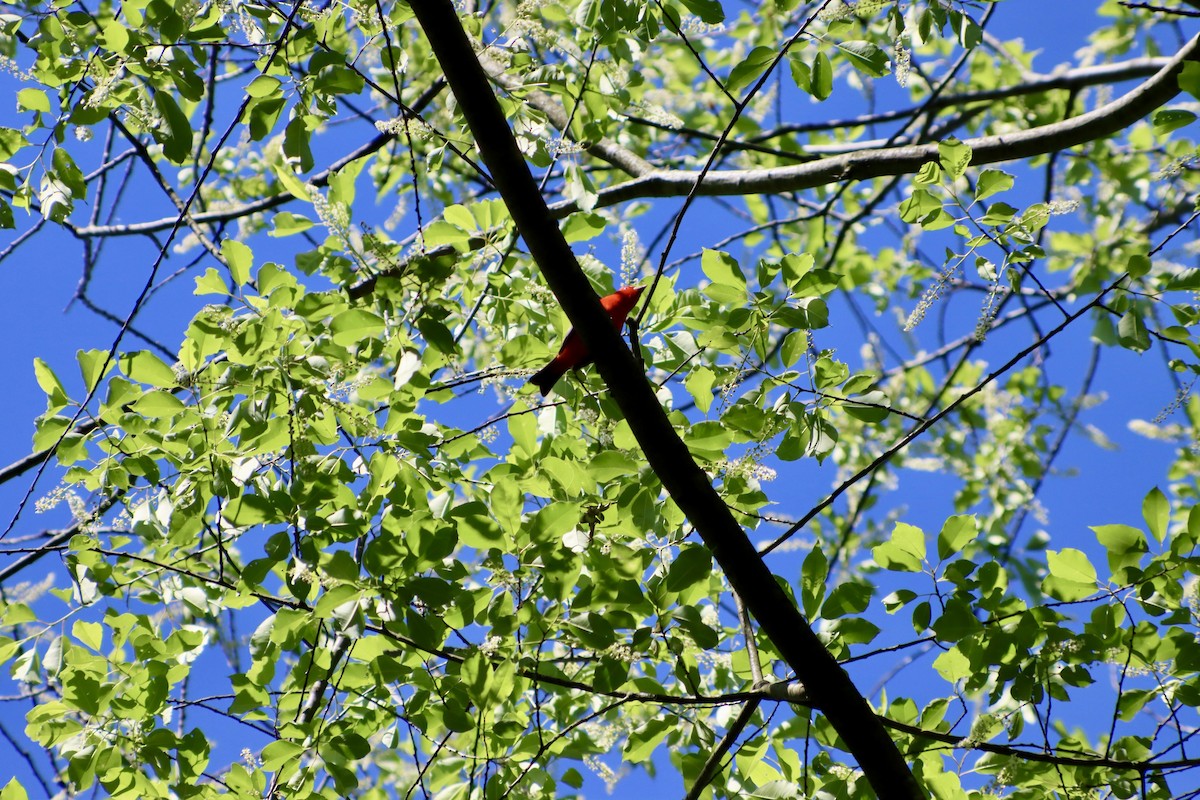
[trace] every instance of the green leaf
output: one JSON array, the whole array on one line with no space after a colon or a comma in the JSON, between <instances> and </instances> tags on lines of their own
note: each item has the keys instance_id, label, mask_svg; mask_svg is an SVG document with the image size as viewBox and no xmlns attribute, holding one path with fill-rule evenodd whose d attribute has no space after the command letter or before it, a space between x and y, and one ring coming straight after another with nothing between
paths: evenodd
<instances>
[{"instance_id":1,"label":"green leaf","mask_svg":"<svg viewBox=\"0 0 1200 800\"><path fill-rule=\"evenodd\" d=\"M70 195L68 187L51 172L47 172L41 179L38 195L38 201L41 205L41 212L44 219L55 222L65 222L70 216L74 207L73 199Z\"/></svg>"},{"instance_id":2,"label":"green leaf","mask_svg":"<svg viewBox=\"0 0 1200 800\"><path fill-rule=\"evenodd\" d=\"M571 243L591 240L605 231L606 227L606 221L600 214L578 212L568 216L562 227L564 237Z\"/></svg>"},{"instance_id":3,"label":"green leaf","mask_svg":"<svg viewBox=\"0 0 1200 800\"><path fill-rule=\"evenodd\" d=\"M175 388L178 384L178 380L173 369L154 354L148 351L136 351L131 353L125 353L119 356L118 363L121 371L132 380L159 388Z\"/></svg>"},{"instance_id":4,"label":"green leaf","mask_svg":"<svg viewBox=\"0 0 1200 800\"><path fill-rule=\"evenodd\" d=\"M277 122L286 102L282 96L268 96L264 99L252 98L250 105L247 108L248 124L251 141L260 141L269 135Z\"/></svg>"},{"instance_id":5,"label":"green leaf","mask_svg":"<svg viewBox=\"0 0 1200 800\"><path fill-rule=\"evenodd\" d=\"M162 121L152 132L156 140L163 145L163 154L174 164L181 165L189 159L191 153L193 133L188 119L169 92L160 90L154 93L154 102Z\"/></svg>"},{"instance_id":6,"label":"green leaf","mask_svg":"<svg viewBox=\"0 0 1200 800\"><path fill-rule=\"evenodd\" d=\"M790 287L795 298L822 297L829 295L837 288L840 278L838 274L826 269L813 269L808 271L797 280Z\"/></svg>"},{"instance_id":7,"label":"green leaf","mask_svg":"<svg viewBox=\"0 0 1200 800\"><path fill-rule=\"evenodd\" d=\"M260 757L263 769L269 772L275 772L292 760L298 760L306 752L304 747L291 741L281 739L272 742L263 748Z\"/></svg>"},{"instance_id":8,"label":"green leaf","mask_svg":"<svg viewBox=\"0 0 1200 800\"><path fill-rule=\"evenodd\" d=\"M921 572L926 554L925 535L921 529L903 522L896 522L889 541L872 548L872 556L876 563L883 568L895 571Z\"/></svg>"},{"instance_id":9,"label":"green leaf","mask_svg":"<svg viewBox=\"0 0 1200 800\"><path fill-rule=\"evenodd\" d=\"M966 544L974 539L978 532L978 520L972 515L957 515L947 519L938 535L938 552L940 560L946 560L956 555L964 548Z\"/></svg>"},{"instance_id":10,"label":"green leaf","mask_svg":"<svg viewBox=\"0 0 1200 800\"><path fill-rule=\"evenodd\" d=\"M359 175L367 163L367 157L362 157L343 165L329 176L329 199L330 203L342 204L347 209L354 204L354 198L358 190Z\"/></svg>"},{"instance_id":11,"label":"green leaf","mask_svg":"<svg viewBox=\"0 0 1200 800\"><path fill-rule=\"evenodd\" d=\"M639 465L625 453L615 450L605 450L593 457L587 464L588 474L599 483L603 483L638 474Z\"/></svg>"},{"instance_id":12,"label":"green leaf","mask_svg":"<svg viewBox=\"0 0 1200 800\"><path fill-rule=\"evenodd\" d=\"M358 72L348 67L339 65L332 68L323 70L318 77L315 86L316 90L323 93L352 95L360 93L364 86L364 79Z\"/></svg>"},{"instance_id":13,"label":"green leaf","mask_svg":"<svg viewBox=\"0 0 1200 800\"><path fill-rule=\"evenodd\" d=\"M976 617L973 608L969 602L960 596L954 596L945 602L943 612L931 626L940 641L956 642L982 631L982 625Z\"/></svg>"},{"instance_id":14,"label":"green leaf","mask_svg":"<svg viewBox=\"0 0 1200 800\"><path fill-rule=\"evenodd\" d=\"M276 520L279 514L267 498L256 494L245 494L236 498L225 506L222 516L225 521L235 527L244 528Z\"/></svg>"},{"instance_id":15,"label":"green leaf","mask_svg":"<svg viewBox=\"0 0 1200 800\"><path fill-rule=\"evenodd\" d=\"M1062 600L1071 601L1083 599L1094 593L1097 588L1097 577L1095 569L1082 551L1070 547L1060 551L1047 550L1047 566L1050 574L1043 580L1042 587L1047 594Z\"/></svg>"},{"instance_id":16,"label":"green leaf","mask_svg":"<svg viewBox=\"0 0 1200 800\"><path fill-rule=\"evenodd\" d=\"M477 703L487 702L488 694L488 685L491 681L493 672L490 665L482 652L476 651L470 655L464 660L459 669L459 676L471 699Z\"/></svg>"},{"instance_id":17,"label":"green leaf","mask_svg":"<svg viewBox=\"0 0 1200 800\"><path fill-rule=\"evenodd\" d=\"M220 274L215 267L209 267L203 274L195 279L196 287L193 293L200 296L212 294L228 296L229 289L224 279Z\"/></svg>"},{"instance_id":18,"label":"green leaf","mask_svg":"<svg viewBox=\"0 0 1200 800\"><path fill-rule=\"evenodd\" d=\"M723 8L719 0L681 0L682 4L705 23L712 25L723 23L725 19Z\"/></svg>"},{"instance_id":19,"label":"green leaf","mask_svg":"<svg viewBox=\"0 0 1200 800\"><path fill-rule=\"evenodd\" d=\"M873 594L873 589L868 584L857 582L846 582L835 587L821 607L821 616L826 619L833 619L852 614L859 614L866 610Z\"/></svg>"},{"instance_id":20,"label":"green leaf","mask_svg":"<svg viewBox=\"0 0 1200 800\"><path fill-rule=\"evenodd\" d=\"M911 590L905 589L899 589L886 596L882 601L888 614L894 614L899 610L917 597L917 594Z\"/></svg>"},{"instance_id":21,"label":"green leaf","mask_svg":"<svg viewBox=\"0 0 1200 800\"><path fill-rule=\"evenodd\" d=\"M1010 205L1002 201L998 201L991 204L987 210L980 218L980 222L987 225L999 226L1004 225L1011 221L1016 215L1017 209Z\"/></svg>"},{"instance_id":22,"label":"green leaf","mask_svg":"<svg viewBox=\"0 0 1200 800\"><path fill-rule=\"evenodd\" d=\"M735 94L758 78L762 73L772 62L777 54L775 49L763 46L756 46L744 58L735 65L726 81L726 88L731 94Z\"/></svg>"},{"instance_id":23,"label":"green leaf","mask_svg":"<svg viewBox=\"0 0 1200 800\"><path fill-rule=\"evenodd\" d=\"M848 616L829 621L827 629L828 633L842 645L865 644L869 643L875 639L882 630L876 625L863 617Z\"/></svg>"},{"instance_id":24,"label":"green leaf","mask_svg":"<svg viewBox=\"0 0 1200 800\"><path fill-rule=\"evenodd\" d=\"M711 649L717 646L719 639L717 632L702 620L698 608L694 605L684 605L674 609L669 616L679 623L681 627L688 635L696 645L705 650Z\"/></svg>"},{"instance_id":25,"label":"green leaf","mask_svg":"<svg viewBox=\"0 0 1200 800\"><path fill-rule=\"evenodd\" d=\"M38 418L35 424L35 430L33 438L33 450L38 451L44 450L57 445L69 428L72 421L68 417L50 414L46 414Z\"/></svg>"},{"instance_id":26,"label":"green leaf","mask_svg":"<svg viewBox=\"0 0 1200 800\"><path fill-rule=\"evenodd\" d=\"M976 47L982 40L982 31L978 25L968 14L955 11L951 11L949 15L959 42L964 49L970 50Z\"/></svg>"},{"instance_id":27,"label":"green leaf","mask_svg":"<svg viewBox=\"0 0 1200 800\"><path fill-rule=\"evenodd\" d=\"M288 193L297 199L306 202L312 202L311 194L306 184L298 178L286 163L274 163L272 167L272 171Z\"/></svg>"},{"instance_id":28,"label":"green leaf","mask_svg":"<svg viewBox=\"0 0 1200 800\"><path fill-rule=\"evenodd\" d=\"M436 220L425 227L423 237L427 247L436 247L444 245L448 245L456 247L468 245L472 234L443 220Z\"/></svg>"},{"instance_id":29,"label":"green leaf","mask_svg":"<svg viewBox=\"0 0 1200 800\"><path fill-rule=\"evenodd\" d=\"M529 525L530 536L535 541L549 541L558 540L562 535L575 528L580 523L580 505L576 502L557 501L549 504L538 511L533 517Z\"/></svg>"},{"instance_id":30,"label":"green leaf","mask_svg":"<svg viewBox=\"0 0 1200 800\"><path fill-rule=\"evenodd\" d=\"M943 209L942 202L926 189L914 188L909 197L902 201L899 208L901 220L912 223L918 223L931 218Z\"/></svg>"},{"instance_id":31,"label":"green leaf","mask_svg":"<svg viewBox=\"0 0 1200 800\"><path fill-rule=\"evenodd\" d=\"M7 626L14 626L37 621L38 616L24 603L18 602L11 602L2 607L2 615L3 623Z\"/></svg>"},{"instance_id":32,"label":"green leaf","mask_svg":"<svg viewBox=\"0 0 1200 800\"><path fill-rule=\"evenodd\" d=\"M712 555L708 548L701 545L688 545L683 547L669 567L665 583L668 590L677 593L701 581L705 581L712 572Z\"/></svg>"},{"instance_id":33,"label":"green leaf","mask_svg":"<svg viewBox=\"0 0 1200 800\"><path fill-rule=\"evenodd\" d=\"M236 286L242 286L249 282L253 263L253 254L250 248L242 242L232 239L225 239L221 245L221 251L229 267L232 278Z\"/></svg>"},{"instance_id":34,"label":"green leaf","mask_svg":"<svg viewBox=\"0 0 1200 800\"><path fill-rule=\"evenodd\" d=\"M69 398L61 382L47 363L40 358L35 358L33 362L35 377L39 386L47 396L48 406L54 410L59 410L68 404Z\"/></svg>"},{"instance_id":35,"label":"green leaf","mask_svg":"<svg viewBox=\"0 0 1200 800\"><path fill-rule=\"evenodd\" d=\"M975 190L975 200L982 200L1011 188L1014 184L1014 179L1012 175L998 170L986 169L980 173Z\"/></svg>"},{"instance_id":36,"label":"green leaf","mask_svg":"<svg viewBox=\"0 0 1200 800\"><path fill-rule=\"evenodd\" d=\"M690 450L699 457L709 460L717 460L722 457L725 449L732 441L732 433L717 420L699 422L689 429L684 438L685 442Z\"/></svg>"},{"instance_id":37,"label":"green leaf","mask_svg":"<svg viewBox=\"0 0 1200 800\"><path fill-rule=\"evenodd\" d=\"M363 594L363 590L352 584L339 584L321 595L314 609L314 616L321 619L331 619L338 608L350 602L357 601Z\"/></svg>"},{"instance_id":38,"label":"green leaf","mask_svg":"<svg viewBox=\"0 0 1200 800\"><path fill-rule=\"evenodd\" d=\"M917 173L913 178L913 183L917 185L938 185L942 180L943 176L943 172L938 163L931 161L926 161L920 168Z\"/></svg>"},{"instance_id":39,"label":"green leaf","mask_svg":"<svg viewBox=\"0 0 1200 800\"><path fill-rule=\"evenodd\" d=\"M374 338L384 331L385 324L382 318L368 311L357 308L352 308L335 315L330 325L335 343L343 346L359 344L365 340Z\"/></svg>"},{"instance_id":40,"label":"green leaf","mask_svg":"<svg viewBox=\"0 0 1200 800\"><path fill-rule=\"evenodd\" d=\"M1142 513L1151 533L1159 543L1164 541L1170 519L1170 504L1166 496L1158 487L1154 487L1144 498L1142 506Z\"/></svg>"},{"instance_id":41,"label":"green leaf","mask_svg":"<svg viewBox=\"0 0 1200 800\"><path fill-rule=\"evenodd\" d=\"M818 390L829 390L841 385L849 378L849 369L847 365L826 355L822 355L817 361L813 369L814 384Z\"/></svg>"},{"instance_id":42,"label":"green leaf","mask_svg":"<svg viewBox=\"0 0 1200 800\"><path fill-rule=\"evenodd\" d=\"M809 253L798 253L784 256L780 263L784 281L791 292L797 292L803 280L813 269L815 262L814 256Z\"/></svg>"},{"instance_id":43,"label":"green leaf","mask_svg":"<svg viewBox=\"0 0 1200 800\"><path fill-rule=\"evenodd\" d=\"M1144 535L1141 530L1128 525L1114 524L1112 525L1092 526L1091 530L1096 533L1098 541L1110 552L1117 555L1124 555L1128 553L1144 553L1149 551Z\"/></svg>"},{"instance_id":44,"label":"green leaf","mask_svg":"<svg viewBox=\"0 0 1200 800\"><path fill-rule=\"evenodd\" d=\"M971 662L955 646L938 655L933 664L934 669L947 681L953 683L969 677L972 673Z\"/></svg>"},{"instance_id":45,"label":"green leaf","mask_svg":"<svg viewBox=\"0 0 1200 800\"><path fill-rule=\"evenodd\" d=\"M827 99L832 94L833 67L827 55L822 51L818 51L811 67L811 82L810 91L813 97L820 101Z\"/></svg>"},{"instance_id":46,"label":"green leaf","mask_svg":"<svg viewBox=\"0 0 1200 800\"><path fill-rule=\"evenodd\" d=\"M426 341L439 352L449 356L455 355L458 349L451 332L443 323L429 317L422 317L417 322L418 329Z\"/></svg>"},{"instance_id":47,"label":"green leaf","mask_svg":"<svg viewBox=\"0 0 1200 800\"><path fill-rule=\"evenodd\" d=\"M702 254L701 265L704 274L716 284L732 287L740 292L744 291L746 286L746 280L737 261L727 253L715 250L704 249Z\"/></svg>"},{"instance_id":48,"label":"green leaf","mask_svg":"<svg viewBox=\"0 0 1200 800\"><path fill-rule=\"evenodd\" d=\"M1188 125L1195 121L1197 117L1195 113L1181 109L1158 109L1153 116L1153 129L1155 134L1161 136Z\"/></svg>"},{"instance_id":49,"label":"green leaf","mask_svg":"<svg viewBox=\"0 0 1200 800\"><path fill-rule=\"evenodd\" d=\"M86 198L87 192L87 184L84 176L66 149L61 147L54 150L52 161L54 173L57 179L69 189L73 198L80 199Z\"/></svg>"},{"instance_id":50,"label":"green leaf","mask_svg":"<svg viewBox=\"0 0 1200 800\"><path fill-rule=\"evenodd\" d=\"M109 350L79 350L76 355L79 365L84 385L90 391L99 385L104 376L111 367L112 363L109 358Z\"/></svg>"},{"instance_id":51,"label":"green leaf","mask_svg":"<svg viewBox=\"0 0 1200 800\"><path fill-rule=\"evenodd\" d=\"M443 716L443 722L450 731L461 733L470 731L475 728L475 718L469 714L457 703L445 703L442 708Z\"/></svg>"},{"instance_id":52,"label":"green leaf","mask_svg":"<svg viewBox=\"0 0 1200 800\"><path fill-rule=\"evenodd\" d=\"M72 626L72 635L82 643L93 650L99 651L103 641L103 626L99 623L76 620Z\"/></svg>"},{"instance_id":53,"label":"green leaf","mask_svg":"<svg viewBox=\"0 0 1200 800\"><path fill-rule=\"evenodd\" d=\"M1069 580L1081 583L1095 584L1097 577L1096 571L1082 551L1072 548L1065 548L1064 550L1056 552L1052 550L1047 550L1047 565L1050 573L1065 580Z\"/></svg>"},{"instance_id":54,"label":"green leaf","mask_svg":"<svg viewBox=\"0 0 1200 800\"><path fill-rule=\"evenodd\" d=\"M572 161L566 164L564 171L564 197L575 202L578 208L585 212L591 212L594 208L598 199L598 189L590 174L576 162Z\"/></svg>"},{"instance_id":55,"label":"green leaf","mask_svg":"<svg viewBox=\"0 0 1200 800\"><path fill-rule=\"evenodd\" d=\"M256 98L261 98L282 95L282 83L278 78L267 75L258 75L245 87L245 92L249 97Z\"/></svg>"},{"instance_id":56,"label":"green leaf","mask_svg":"<svg viewBox=\"0 0 1200 800\"><path fill-rule=\"evenodd\" d=\"M26 791L15 776L0 790L0 800L29 800Z\"/></svg>"},{"instance_id":57,"label":"green leaf","mask_svg":"<svg viewBox=\"0 0 1200 800\"><path fill-rule=\"evenodd\" d=\"M151 419L168 418L172 417L184 409L185 405L179 398L169 392L159 390L155 390L142 395L132 403L132 409L137 413Z\"/></svg>"},{"instance_id":58,"label":"green leaf","mask_svg":"<svg viewBox=\"0 0 1200 800\"><path fill-rule=\"evenodd\" d=\"M819 545L813 548L804 560L801 573L801 592L805 615L810 618L815 617L826 593L829 563L822 549Z\"/></svg>"},{"instance_id":59,"label":"green leaf","mask_svg":"<svg viewBox=\"0 0 1200 800\"><path fill-rule=\"evenodd\" d=\"M27 138L18 130L8 128L0 127L0 161L8 161L21 149L29 144Z\"/></svg>"},{"instance_id":60,"label":"green leaf","mask_svg":"<svg viewBox=\"0 0 1200 800\"><path fill-rule=\"evenodd\" d=\"M48 113L52 110L47 93L37 88L25 88L17 91L17 102L18 110L22 110Z\"/></svg>"},{"instance_id":61,"label":"green leaf","mask_svg":"<svg viewBox=\"0 0 1200 800\"><path fill-rule=\"evenodd\" d=\"M455 522L461 542L473 548L485 550L499 544L504 540L503 531L490 515L487 506L478 501L471 501L459 505L452 509L449 516Z\"/></svg>"},{"instance_id":62,"label":"green leaf","mask_svg":"<svg viewBox=\"0 0 1200 800\"><path fill-rule=\"evenodd\" d=\"M714 398L712 388L715 383L715 373L707 367L697 367L689 372L684 381L685 387L692 396L701 412L707 414Z\"/></svg>"},{"instance_id":63,"label":"green leaf","mask_svg":"<svg viewBox=\"0 0 1200 800\"><path fill-rule=\"evenodd\" d=\"M636 728L628 735L623 748L624 761L635 764L645 762L670 731L676 726L674 721L665 716L659 716L653 718Z\"/></svg>"},{"instance_id":64,"label":"green leaf","mask_svg":"<svg viewBox=\"0 0 1200 800\"><path fill-rule=\"evenodd\" d=\"M1200 100L1200 63L1193 61L1185 61L1177 79L1180 89L1192 95L1195 99Z\"/></svg>"},{"instance_id":65,"label":"green leaf","mask_svg":"<svg viewBox=\"0 0 1200 800\"><path fill-rule=\"evenodd\" d=\"M797 363L808 349L809 335L805 330L797 330L789 333L784 339L780 349L781 358L784 366L789 367Z\"/></svg>"},{"instance_id":66,"label":"green leaf","mask_svg":"<svg viewBox=\"0 0 1200 800\"><path fill-rule=\"evenodd\" d=\"M786 327L808 330L815 330L829 326L828 305L822 297L807 297L797 299L794 305L781 307L775 312L774 321Z\"/></svg>"},{"instance_id":67,"label":"green leaf","mask_svg":"<svg viewBox=\"0 0 1200 800\"><path fill-rule=\"evenodd\" d=\"M451 224L460 229L469 232L474 232L477 228L476 222L474 217L468 209L463 204L454 204L446 207L443 212L444 219Z\"/></svg>"},{"instance_id":68,"label":"green leaf","mask_svg":"<svg viewBox=\"0 0 1200 800\"><path fill-rule=\"evenodd\" d=\"M1126 270L1132 277L1136 278L1144 276L1150 271L1151 265L1150 259L1144 255L1136 254L1130 256L1126 264Z\"/></svg>"},{"instance_id":69,"label":"green leaf","mask_svg":"<svg viewBox=\"0 0 1200 800\"><path fill-rule=\"evenodd\" d=\"M290 120L286 126L282 150L290 165L299 167L299 171L303 173L312 169L315 162L310 148L311 132L304 116L300 115Z\"/></svg>"},{"instance_id":70,"label":"green leaf","mask_svg":"<svg viewBox=\"0 0 1200 800\"><path fill-rule=\"evenodd\" d=\"M891 414L887 407L890 399L880 391L873 391L860 396L861 403L854 400L847 400L841 403L841 406L848 415L863 422L874 424L881 422Z\"/></svg>"},{"instance_id":71,"label":"green leaf","mask_svg":"<svg viewBox=\"0 0 1200 800\"><path fill-rule=\"evenodd\" d=\"M268 234L276 239L304 232L313 227L314 223L306 217L285 211L275 214L272 220L273 229Z\"/></svg>"},{"instance_id":72,"label":"green leaf","mask_svg":"<svg viewBox=\"0 0 1200 800\"><path fill-rule=\"evenodd\" d=\"M796 86L807 94L812 94L811 69L809 65L802 60L801 55L793 49L788 55L790 69L793 80Z\"/></svg>"},{"instance_id":73,"label":"green leaf","mask_svg":"<svg viewBox=\"0 0 1200 800\"><path fill-rule=\"evenodd\" d=\"M1121 346L1136 352L1144 352L1150 348L1151 344L1148 330L1140 314L1135 310L1131 309L1122 316L1117 325L1118 340Z\"/></svg>"},{"instance_id":74,"label":"green leaf","mask_svg":"<svg viewBox=\"0 0 1200 800\"><path fill-rule=\"evenodd\" d=\"M838 46L840 51L857 70L874 77L881 77L889 73L888 63L889 59L887 54L880 48L873 43L863 40L842 41Z\"/></svg>"},{"instance_id":75,"label":"green leaf","mask_svg":"<svg viewBox=\"0 0 1200 800\"><path fill-rule=\"evenodd\" d=\"M967 145L955 138L950 138L938 143L939 162L943 170L954 180L960 178L966 171L971 162L972 156L971 148Z\"/></svg>"}]
</instances>

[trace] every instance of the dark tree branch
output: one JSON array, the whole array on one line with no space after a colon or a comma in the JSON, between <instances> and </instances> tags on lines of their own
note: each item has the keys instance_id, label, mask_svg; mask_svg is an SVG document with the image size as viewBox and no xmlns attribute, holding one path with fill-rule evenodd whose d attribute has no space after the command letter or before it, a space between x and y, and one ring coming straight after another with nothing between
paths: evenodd
<instances>
[{"instance_id":1,"label":"dark tree branch","mask_svg":"<svg viewBox=\"0 0 1200 800\"><path fill-rule=\"evenodd\" d=\"M925 796L897 747L872 710L784 592L671 425L650 386L614 330L537 187L512 136L505 117L452 5L444 0L412 0L412 8L446 76L495 183L533 257L573 325L581 335L656 475L716 558L732 586L808 690L821 699L821 707L881 798L919 798Z\"/></svg>"}]
</instances>

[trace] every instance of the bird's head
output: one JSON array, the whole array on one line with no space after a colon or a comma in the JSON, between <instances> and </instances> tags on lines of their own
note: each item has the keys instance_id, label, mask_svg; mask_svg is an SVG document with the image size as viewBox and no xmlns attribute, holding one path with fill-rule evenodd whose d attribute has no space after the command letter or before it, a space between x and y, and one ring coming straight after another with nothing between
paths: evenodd
<instances>
[{"instance_id":1,"label":"bird's head","mask_svg":"<svg viewBox=\"0 0 1200 800\"><path fill-rule=\"evenodd\" d=\"M631 286L619 289L617 293L627 300L631 305L637 301L645 289L645 286Z\"/></svg>"}]
</instances>

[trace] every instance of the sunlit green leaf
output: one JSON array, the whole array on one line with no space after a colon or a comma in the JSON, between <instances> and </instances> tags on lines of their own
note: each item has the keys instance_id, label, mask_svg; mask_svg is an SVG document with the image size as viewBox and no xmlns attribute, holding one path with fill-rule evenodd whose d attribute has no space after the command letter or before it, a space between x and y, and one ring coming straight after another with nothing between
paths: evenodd
<instances>
[{"instance_id":1,"label":"sunlit green leaf","mask_svg":"<svg viewBox=\"0 0 1200 800\"><path fill-rule=\"evenodd\" d=\"M881 567L893 570L915 572L922 570L926 552L924 531L906 523L898 522L894 527L889 541L872 548L872 557Z\"/></svg>"}]
</instances>

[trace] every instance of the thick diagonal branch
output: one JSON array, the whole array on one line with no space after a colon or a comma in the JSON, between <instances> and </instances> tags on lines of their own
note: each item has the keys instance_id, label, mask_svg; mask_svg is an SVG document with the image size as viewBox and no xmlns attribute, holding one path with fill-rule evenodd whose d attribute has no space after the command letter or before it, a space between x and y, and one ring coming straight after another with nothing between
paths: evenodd
<instances>
[{"instance_id":1,"label":"thick diagonal branch","mask_svg":"<svg viewBox=\"0 0 1200 800\"><path fill-rule=\"evenodd\" d=\"M528 248L573 325L579 331L654 472L711 551L732 586L796 674L814 696L881 798L922 798L923 794L897 747L870 707L780 586L672 426L651 387L614 330L541 195L523 159L484 72L449 0L411 0L410 4L429 41L476 140L476 144Z\"/></svg>"}]
</instances>

